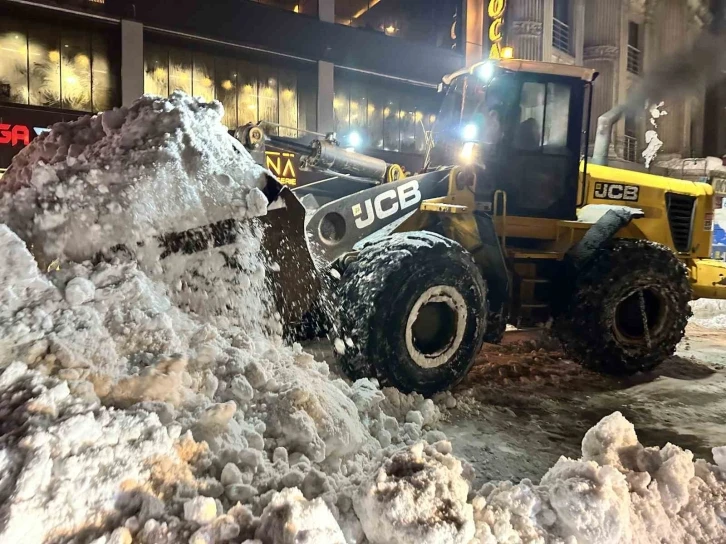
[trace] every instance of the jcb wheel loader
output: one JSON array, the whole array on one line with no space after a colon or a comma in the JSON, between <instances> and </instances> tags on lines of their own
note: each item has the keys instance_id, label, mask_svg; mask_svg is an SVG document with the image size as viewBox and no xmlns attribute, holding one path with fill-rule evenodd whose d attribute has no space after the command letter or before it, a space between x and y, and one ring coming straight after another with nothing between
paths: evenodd
<instances>
[{"instance_id":1,"label":"jcb wheel loader","mask_svg":"<svg viewBox=\"0 0 726 544\"><path fill-rule=\"evenodd\" d=\"M587 161L593 83L598 73L586 68L509 59L483 62L444 78L442 89L445 93L423 172L403 178L399 167L340 148L327 138L306 146L265 135L259 126L246 127L237 134L252 155L263 153L265 142L304 154L307 166L331 173L331 178L294 190L272 185L267 197L284 200L286 209L269 211L267 235L272 258L281 264L275 279L282 316L292 325L320 303L322 279L334 275L333 318L341 366L350 378L377 377L383 384L428 395L455 385L467 374L484 340L498 342L507 324L519 326L550 325L572 357L590 368L613 374L627 374L652 369L673 353L683 336L693 298L726 298L726 263L709 259L715 193L708 184L683 181L608 166L609 138L618 114L606 114L599 120L593 157ZM304 224L309 254L289 233Z\"/></svg>"}]
</instances>

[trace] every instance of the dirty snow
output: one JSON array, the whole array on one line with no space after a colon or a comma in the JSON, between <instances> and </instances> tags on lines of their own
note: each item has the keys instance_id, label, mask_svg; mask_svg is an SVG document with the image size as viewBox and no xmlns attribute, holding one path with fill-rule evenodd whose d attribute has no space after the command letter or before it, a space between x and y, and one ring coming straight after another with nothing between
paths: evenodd
<instances>
[{"instance_id":1,"label":"dirty snow","mask_svg":"<svg viewBox=\"0 0 726 544\"><path fill-rule=\"evenodd\" d=\"M423 433L422 424L400 421L382 411L387 397L368 379L349 385L297 346L285 346L276 332L265 282L266 263L260 250L261 228L252 221L239 227L235 240L220 249L208 249L203 239L198 253L163 255L158 236L229 217L251 217L264 212L259 186L264 173L244 150L231 143L221 125L222 106L176 94L168 100L145 96L129 108L56 125L21 153L4 176L0 225L0 353L3 469L0 541L40 542L81 533L113 541L125 535L110 530L122 526L142 542L211 541L235 533L252 539L265 509L283 488L297 488L308 504L299 505L304 519L349 519L348 533L359 530L345 489L353 489L384 453L378 436L389 449L416 441ZM411 409L430 410L431 406L418 397ZM57 509L55 500L72 505ZM71 493L85 498L68 502ZM113 426L124 427L119 438ZM233 509L240 502L249 510Z\"/></svg>"},{"instance_id":2,"label":"dirty snow","mask_svg":"<svg viewBox=\"0 0 726 544\"><path fill-rule=\"evenodd\" d=\"M632 213L637 212L642 212L642 209L627 206L623 206L603 204L590 204L577 209L577 213L578 221L584 223L595 223L604 216L607 212L612 210L615 211L624 210Z\"/></svg>"},{"instance_id":3,"label":"dirty snow","mask_svg":"<svg viewBox=\"0 0 726 544\"><path fill-rule=\"evenodd\" d=\"M615 413L585 436L582 460L561 459L538 484L493 482L474 493L471 466L456 459L437 425L441 415L433 401L379 387L375 380L344 381L300 347L281 342L265 284L266 262L260 249L261 229L253 220L237 228L235 239L222 248L212 249L203 241L193 255L164 254L157 237L229 217L250 218L263 214L262 173L245 151L229 141L221 126L222 106L175 94L169 100L145 96L130 107L56 126L21 153L5 175L0 210L0 376L0 542L188 543L243 542L263 543L512 542L641 542L724 541L724 454L714 450L719 467L693 459L691 453L670 445L661 449L640 447L631 424Z\"/></svg>"}]
</instances>

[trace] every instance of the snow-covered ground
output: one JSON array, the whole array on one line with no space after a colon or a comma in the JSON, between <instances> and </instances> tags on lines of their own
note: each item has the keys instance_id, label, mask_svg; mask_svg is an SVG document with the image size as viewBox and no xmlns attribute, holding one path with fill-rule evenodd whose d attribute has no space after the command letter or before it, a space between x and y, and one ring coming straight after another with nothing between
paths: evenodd
<instances>
[{"instance_id":1,"label":"snow-covered ground","mask_svg":"<svg viewBox=\"0 0 726 544\"><path fill-rule=\"evenodd\" d=\"M176 94L169 99L144 97L130 107L56 126L21 152L5 175L0 194L0 542L159 543L191 542L417 544L518 542L726 542L726 451L716 449L711 464L674 445L649 449L639 444L633 427L619 412L608 415L586 434L581 449L556 462L536 485L513 475L518 483L483 480L437 428L450 411L487 409L460 391L431 400L379 388L374 380L347 382L302 348L283 344L264 278L269 264L260 250L261 231L254 218L265 212L264 173L221 126L222 106ZM166 254L159 242L164 234L207 225L228 217L245 218L231 244L209 250L208 239L196 239L196 254Z\"/></svg>"}]
</instances>

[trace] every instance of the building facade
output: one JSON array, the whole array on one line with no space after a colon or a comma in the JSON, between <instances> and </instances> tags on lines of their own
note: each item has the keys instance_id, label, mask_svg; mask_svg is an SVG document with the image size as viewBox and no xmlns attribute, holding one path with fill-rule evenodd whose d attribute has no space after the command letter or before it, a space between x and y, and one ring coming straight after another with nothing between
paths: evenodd
<instances>
[{"instance_id":1,"label":"building facade","mask_svg":"<svg viewBox=\"0 0 726 544\"><path fill-rule=\"evenodd\" d=\"M130 103L142 93L166 95L178 90L222 102L225 108L225 122L229 128L261 120L281 136L334 132L345 145L354 135L357 148L416 170L422 163L427 132L435 122L440 100L436 88L442 76L512 46L517 58L587 65L601 72L594 93L594 118L622 100L648 68L692 39L709 17L704 2L697 0L345 0L162 0L135 3L124 0L0 0L0 169L7 166L12 156L51 123ZM703 152L705 91L665 104L669 113L659 128L666 153L695 157ZM638 161L646 119L634 115L617 125L614 154Z\"/></svg>"}]
</instances>

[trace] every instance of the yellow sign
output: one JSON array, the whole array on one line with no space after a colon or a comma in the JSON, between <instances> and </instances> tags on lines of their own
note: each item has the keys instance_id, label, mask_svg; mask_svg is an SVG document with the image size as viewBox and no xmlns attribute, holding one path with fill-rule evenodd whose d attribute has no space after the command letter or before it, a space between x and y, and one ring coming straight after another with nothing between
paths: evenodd
<instances>
[{"instance_id":1,"label":"yellow sign","mask_svg":"<svg viewBox=\"0 0 726 544\"><path fill-rule=\"evenodd\" d=\"M506 10L506 0L489 0L488 8L489 24L488 36L491 47L489 57L491 59L502 59L504 19L504 15Z\"/></svg>"},{"instance_id":2,"label":"yellow sign","mask_svg":"<svg viewBox=\"0 0 726 544\"><path fill-rule=\"evenodd\" d=\"M285 152L266 151L266 168L270 170L279 180L283 184L291 186L297 186L297 175L294 164L294 154Z\"/></svg>"}]
</instances>

